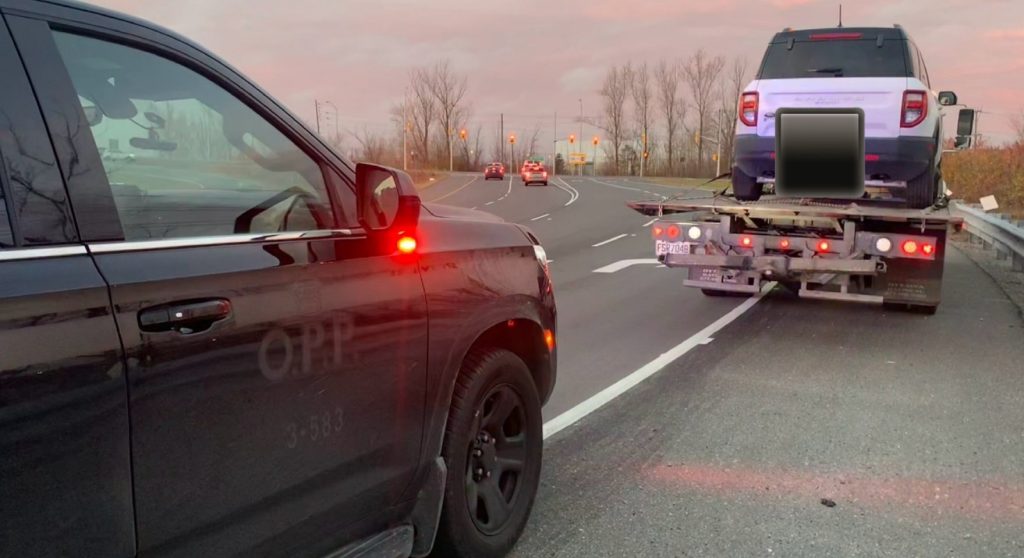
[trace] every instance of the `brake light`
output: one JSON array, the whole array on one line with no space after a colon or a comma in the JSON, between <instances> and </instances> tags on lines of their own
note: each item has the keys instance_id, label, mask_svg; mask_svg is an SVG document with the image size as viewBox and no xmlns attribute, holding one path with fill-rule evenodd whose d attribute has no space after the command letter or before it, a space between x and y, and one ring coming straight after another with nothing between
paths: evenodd
<instances>
[{"instance_id":1,"label":"brake light","mask_svg":"<svg viewBox=\"0 0 1024 558\"><path fill-rule=\"evenodd\" d=\"M546 171L544 172L543 173L543 177L546 178L547 178L548 174Z\"/></svg>"},{"instance_id":2,"label":"brake light","mask_svg":"<svg viewBox=\"0 0 1024 558\"><path fill-rule=\"evenodd\" d=\"M758 92L743 92L740 97L738 115L741 123L747 126L755 126L757 121L758 101Z\"/></svg>"},{"instance_id":3,"label":"brake light","mask_svg":"<svg viewBox=\"0 0 1024 558\"><path fill-rule=\"evenodd\" d=\"M901 249L905 254L910 255L916 254L918 250L918 245L916 241L912 240L906 240L901 244Z\"/></svg>"},{"instance_id":4,"label":"brake light","mask_svg":"<svg viewBox=\"0 0 1024 558\"><path fill-rule=\"evenodd\" d=\"M789 249L790 247L790 241L787 239L782 239L779 243L780 248L785 249Z\"/></svg>"},{"instance_id":5,"label":"brake light","mask_svg":"<svg viewBox=\"0 0 1024 558\"><path fill-rule=\"evenodd\" d=\"M403 254L410 254L416 251L417 246L417 242L415 238L407 235L402 235L397 242L397 250Z\"/></svg>"},{"instance_id":6,"label":"brake light","mask_svg":"<svg viewBox=\"0 0 1024 558\"><path fill-rule=\"evenodd\" d=\"M861 33L821 33L817 34L810 34L810 40L852 40L861 39L864 35Z\"/></svg>"},{"instance_id":7,"label":"brake light","mask_svg":"<svg viewBox=\"0 0 1024 558\"><path fill-rule=\"evenodd\" d=\"M554 332L549 329L545 330L544 339L549 351L553 351L555 345L555 341Z\"/></svg>"},{"instance_id":8,"label":"brake light","mask_svg":"<svg viewBox=\"0 0 1024 558\"><path fill-rule=\"evenodd\" d=\"M669 238L677 238L680 233L679 227L675 225L670 225L667 230L667 234Z\"/></svg>"},{"instance_id":9,"label":"brake light","mask_svg":"<svg viewBox=\"0 0 1024 558\"><path fill-rule=\"evenodd\" d=\"M817 247L817 251L820 252L828 252L830 249L830 243L826 240L822 240L818 242Z\"/></svg>"},{"instance_id":10,"label":"brake light","mask_svg":"<svg viewBox=\"0 0 1024 558\"><path fill-rule=\"evenodd\" d=\"M740 238L740 242L741 246L746 247L750 247L753 245L753 241L752 237L744 235Z\"/></svg>"},{"instance_id":11,"label":"brake light","mask_svg":"<svg viewBox=\"0 0 1024 558\"><path fill-rule=\"evenodd\" d=\"M901 115L901 127L914 127L921 123L927 115L927 92L918 90L906 90L903 95Z\"/></svg>"},{"instance_id":12,"label":"brake light","mask_svg":"<svg viewBox=\"0 0 1024 558\"><path fill-rule=\"evenodd\" d=\"M877 154L866 154L865 157L865 161L872 162L879 161L881 157Z\"/></svg>"},{"instance_id":13,"label":"brake light","mask_svg":"<svg viewBox=\"0 0 1024 558\"><path fill-rule=\"evenodd\" d=\"M665 231L664 230L661 226L657 225L655 225L652 229L652 235L654 238L658 238L662 236Z\"/></svg>"},{"instance_id":14,"label":"brake light","mask_svg":"<svg viewBox=\"0 0 1024 558\"><path fill-rule=\"evenodd\" d=\"M926 243L921 246L922 253L929 256L933 254L934 250L934 246Z\"/></svg>"}]
</instances>

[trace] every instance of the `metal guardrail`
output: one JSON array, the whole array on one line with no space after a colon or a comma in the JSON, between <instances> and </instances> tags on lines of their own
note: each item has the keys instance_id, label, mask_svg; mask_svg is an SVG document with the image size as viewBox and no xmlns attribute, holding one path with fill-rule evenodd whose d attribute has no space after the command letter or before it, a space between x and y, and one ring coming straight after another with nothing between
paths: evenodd
<instances>
[{"instance_id":1,"label":"metal guardrail","mask_svg":"<svg viewBox=\"0 0 1024 558\"><path fill-rule=\"evenodd\" d=\"M996 251L996 258L1002 260L1010 258L1013 270L1024 272L1024 223L1019 221L1015 222L997 214L986 213L978 206L961 202L955 202L950 205L951 210L964 218L963 229L970 234L972 242L982 242L987 247L994 247Z\"/></svg>"}]
</instances>

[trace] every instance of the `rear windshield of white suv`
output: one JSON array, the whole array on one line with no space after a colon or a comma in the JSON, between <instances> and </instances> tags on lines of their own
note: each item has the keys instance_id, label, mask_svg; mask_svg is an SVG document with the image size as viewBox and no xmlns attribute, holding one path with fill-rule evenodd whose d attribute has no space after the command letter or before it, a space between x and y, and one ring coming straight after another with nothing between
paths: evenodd
<instances>
[{"instance_id":1,"label":"rear windshield of white suv","mask_svg":"<svg viewBox=\"0 0 1024 558\"><path fill-rule=\"evenodd\" d=\"M790 51L786 43L771 44L766 52L758 79L784 79L818 77L906 77L910 75L905 58L906 42L902 40L885 40L880 47L873 38L869 40L842 40L796 41Z\"/></svg>"}]
</instances>

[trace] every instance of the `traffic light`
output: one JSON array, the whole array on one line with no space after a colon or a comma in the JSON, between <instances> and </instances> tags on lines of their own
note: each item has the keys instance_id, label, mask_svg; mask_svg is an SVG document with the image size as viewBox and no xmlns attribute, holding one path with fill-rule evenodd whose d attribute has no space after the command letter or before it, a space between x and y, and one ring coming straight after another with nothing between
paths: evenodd
<instances>
[{"instance_id":1,"label":"traffic light","mask_svg":"<svg viewBox=\"0 0 1024 558\"><path fill-rule=\"evenodd\" d=\"M643 157L644 159L648 159L649 157L649 153L648 151L644 151L643 153Z\"/></svg>"},{"instance_id":2,"label":"traffic light","mask_svg":"<svg viewBox=\"0 0 1024 558\"><path fill-rule=\"evenodd\" d=\"M511 144L515 144L516 139L515 134L510 134L509 137L509 143Z\"/></svg>"},{"instance_id":3,"label":"traffic light","mask_svg":"<svg viewBox=\"0 0 1024 558\"><path fill-rule=\"evenodd\" d=\"M700 131L696 131L698 132L694 132L694 142L696 145L700 145L701 141Z\"/></svg>"},{"instance_id":4,"label":"traffic light","mask_svg":"<svg viewBox=\"0 0 1024 558\"><path fill-rule=\"evenodd\" d=\"M576 138L574 134L570 134L568 140L570 144L574 144Z\"/></svg>"},{"instance_id":5,"label":"traffic light","mask_svg":"<svg viewBox=\"0 0 1024 558\"><path fill-rule=\"evenodd\" d=\"M461 129L459 133L459 135L462 140L466 140L468 135L466 129Z\"/></svg>"},{"instance_id":6,"label":"traffic light","mask_svg":"<svg viewBox=\"0 0 1024 558\"><path fill-rule=\"evenodd\" d=\"M593 145L596 146L599 144L599 138L598 136L594 136L592 140Z\"/></svg>"}]
</instances>

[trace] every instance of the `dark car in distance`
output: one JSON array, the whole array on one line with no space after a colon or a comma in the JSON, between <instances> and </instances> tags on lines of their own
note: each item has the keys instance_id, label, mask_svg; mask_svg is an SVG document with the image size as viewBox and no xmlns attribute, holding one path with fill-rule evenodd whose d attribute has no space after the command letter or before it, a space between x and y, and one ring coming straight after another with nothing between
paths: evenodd
<instances>
[{"instance_id":1,"label":"dark car in distance","mask_svg":"<svg viewBox=\"0 0 1024 558\"><path fill-rule=\"evenodd\" d=\"M277 102L227 64L175 33L128 16L74 2L0 0L0 113L0 379L0 554L7 556L347 556L366 551L397 555L502 556L524 530L539 481L542 452L541 407L551 395L556 375L556 308L545 252L530 230L481 212L422 203L408 175L397 170L345 160ZM101 148L129 144L135 157L131 165L101 157Z\"/></svg>"},{"instance_id":2,"label":"dark car in distance","mask_svg":"<svg viewBox=\"0 0 1024 558\"><path fill-rule=\"evenodd\" d=\"M499 163L491 163L485 168L484 175L485 180L488 180L492 178L496 178L503 181L505 174L505 169L503 164Z\"/></svg>"}]
</instances>

